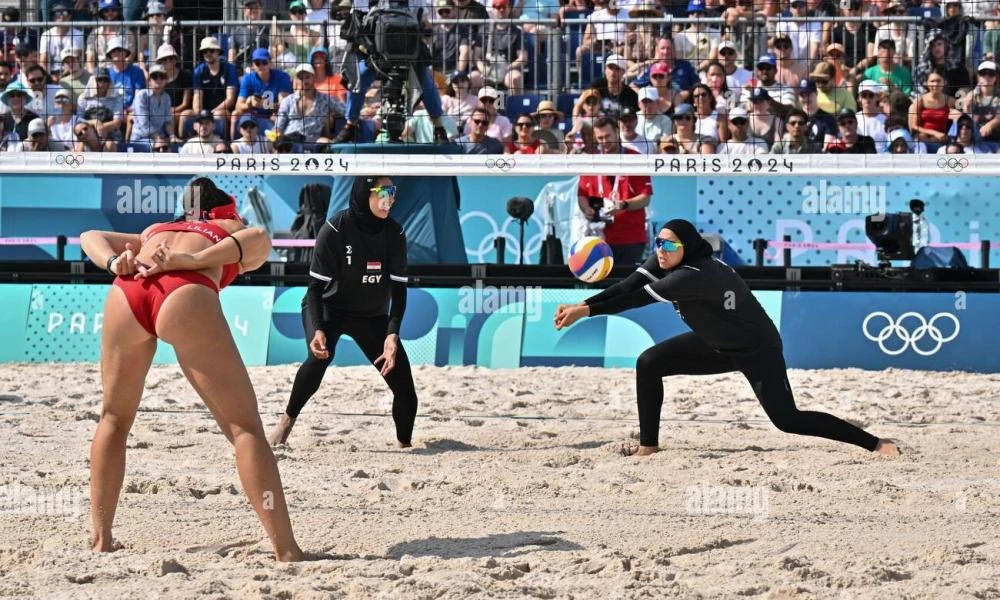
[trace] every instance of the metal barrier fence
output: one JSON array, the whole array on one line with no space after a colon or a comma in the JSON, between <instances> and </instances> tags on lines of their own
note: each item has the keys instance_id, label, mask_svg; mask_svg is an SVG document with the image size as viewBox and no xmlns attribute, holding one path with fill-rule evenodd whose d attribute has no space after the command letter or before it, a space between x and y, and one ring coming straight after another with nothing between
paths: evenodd
<instances>
[{"instance_id":1,"label":"metal barrier fence","mask_svg":"<svg viewBox=\"0 0 1000 600\"><path fill-rule=\"evenodd\" d=\"M757 57L767 51L778 30L795 33L802 24L822 29L844 23L877 24L898 23L906 37L902 51L911 71L925 51L924 34L931 23L919 17L742 17L728 24L724 18L635 18L620 22L589 20L585 18L522 20L497 19L475 20L433 19L428 39L434 46L434 70L446 75L455 69L503 75L504 63L521 67L520 87L552 100L557 93L582 89L603 73L602 58L613 52L646 62L654 58L657 39L669 33L675 41L675 53L700 63L710 58L711 48L723 40L723 35L737 47L737 63L751 69ZM162 27L151 27L148 21L72 21L66 24L49 21L26 21L16 24L4 23L1 31L21 28L39 37L53 25L67 25L83 32L73 44L83 48L84 67L90 69L103 61L96 51L104 47L112 34L121 35L134 53L128 61L148 63L154 59L157 46L165 40L177 45L183 68L192 70L200 61L197 50L202 39L210 35L219 38L227 58L241 67L249 67L249 49L259 46L285 51L285 57L275 57L279 68L291 71L297 63L306 61L310 47L328 47L334 69L343 58L346 42L339 37L341 23L333 21L313 22L274 19L262 21L233 20L168 22ZM974 25L964 50L965 67L974 69L980 30ZM480 54L479 61L446 54L447 43L460 47L464 42ZM599 43L596 51L588 50L588 25L601 41L611 35L624 41L619 45ZM691 53L689 43L679 40L692 37L708 39L710 51ZM822 52L807 59L793 55L791 62L809 60L808 65L799 65L797 71L808 71L823 56ZM517 27L521 42L504 33L498 27ZM58 71L61 60L48 51L48 67ZM999 17L984 17L976 22L997 21ZM526 57L518 57L518 46L524 49ZM504 87L504 76L493 84ZM795 43L792 54L802 54ZM283 43L279 49L276 38Z\"/></svg>"}]
</instances>

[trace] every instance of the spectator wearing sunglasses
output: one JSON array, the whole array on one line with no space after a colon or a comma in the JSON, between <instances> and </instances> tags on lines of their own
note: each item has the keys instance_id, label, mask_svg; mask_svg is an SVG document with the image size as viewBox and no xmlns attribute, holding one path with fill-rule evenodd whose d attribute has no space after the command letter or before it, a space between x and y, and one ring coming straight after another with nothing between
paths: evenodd
<instances>
[{"instance_id":1,"label":"spectator wearing sunglasses","mask_svg":"<svg viewBox=\"0 0 1000 600\"><path fill-rule=\"evenodd\" d=\"M282 101L294 91L290 76L283 71L272 68L270 52L265 48L258 48L252 52L253 71L245 74L242 79L234 117L235 121L232 128L235 132L239 123L248 118L255 120L261 132L266 132L274 127L273 118Z\"/></svg>"},{"instance_id":2,"label":"spectator wearing sunglasses","mask_svg":"<svg viewBox=\"0 0 1000 600\"><path fill-rule=\"evenodd\" d=\"M165 92L167 74L161 65L155 63L150 69L149 88L140 90L136 95L135 105L131 116L132 121L130 141L135 144L148 145L151 149L153 136L157 134L164 134L174 142L181 142L174 134L174 122L172 116L170 95Z\"/></svg>"},{"instance_id":3,"label":"spectator wearing sunglasses","mask_svg":"<svg viewBox=\"0 0 1000 600\"><path fill-rule=\"evenodd\" d=\"M41 35L38 42L39 62L48 72L59 73L62 67L60 56L63 49L70 48L79 52L82 56L85 42L83 31L72 26L72 5L68 2L61 0L51 6L51 16L56 25L45 31Z\"/></svg>"},{"instance_id":4,"label":"spectator wearing sunglasses","mask_svg":"<svg viewBox=\"0 0 1000 600\"><path fill-rule=\"evenodd\" d=\"M27 70L27 78L32 98L27 107L44 119L60 114L61 110L55 105L55 93L64 88L56 84L50 83L50 79L44 68L40 65L34 65Z\"/></svg>"},{"instance_id":5,"label":"spectator wearing sunglasses","mask_svg":"<svg viewBox=\"0 0 1000 600\"><path fill-rule=\"evenodd\" d=\"M468 134L457 139L456 142L466 154L504 154L504 147L501 141L488 135L487 133L491 123L491 114L482 108L476 108L467 122Z\"/></svg>"}]
</instances>

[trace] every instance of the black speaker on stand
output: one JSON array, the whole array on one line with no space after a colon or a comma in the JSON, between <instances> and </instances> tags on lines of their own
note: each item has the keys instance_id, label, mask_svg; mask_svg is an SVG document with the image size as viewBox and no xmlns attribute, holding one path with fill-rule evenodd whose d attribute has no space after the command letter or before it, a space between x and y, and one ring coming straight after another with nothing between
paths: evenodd
<instances>
[{"instance_id":1,"label":"black speaker on stand","mask_svg":"<svg viewBox=\"0 0 1000 600\"><path fill-rule=\"evenodd\" d=\"M531 199L524 197L515 197L507 201L507 214L519 222L520 231L519 244L519 264L524 264L524 234L526 222L530 219L534 212L534 204Z\"/></svg>"}]
</instances>

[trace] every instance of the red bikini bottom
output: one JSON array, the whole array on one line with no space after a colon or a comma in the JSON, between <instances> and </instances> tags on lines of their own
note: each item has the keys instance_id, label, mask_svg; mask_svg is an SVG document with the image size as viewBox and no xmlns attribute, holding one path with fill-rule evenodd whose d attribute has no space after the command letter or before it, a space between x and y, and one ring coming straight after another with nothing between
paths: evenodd
<instances>
[{"instance_id":1,"label":"red bikini bottom","mask_svg":"<svg viewBox=\"0 0 1000 600\"><path fill-rule=\"evenodd\" d=\"M135 280L132 275L127 275L124 279L120 276L116 277L113 283L124 291L128 303L137 321L151 334L156 336L155 326L157 315L164 301L171 292L185 285L192 284L205 285L218 293L218 288L215 282L204 274L192 271L171 271L157 274L147 278Z\"/></svg>"}]
</instances>

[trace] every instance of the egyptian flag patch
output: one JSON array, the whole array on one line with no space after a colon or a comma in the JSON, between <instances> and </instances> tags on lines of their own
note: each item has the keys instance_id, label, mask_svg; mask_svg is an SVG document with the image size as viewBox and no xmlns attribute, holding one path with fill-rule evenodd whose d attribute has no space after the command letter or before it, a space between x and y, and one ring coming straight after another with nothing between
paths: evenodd
<instances>
[{"instance_id":1,"label":"egyptian flag patch","mask_svg":"<svg viewBox=\"0 0 1000 600\"><path fill-rule=\"evenodd\" d=\"M382 269L382 263L380 262L368 261L366 264L366 270L369 272L380 272Z\"/></svg>"}]
</instances>

